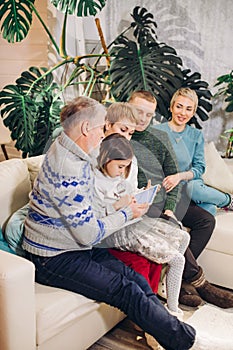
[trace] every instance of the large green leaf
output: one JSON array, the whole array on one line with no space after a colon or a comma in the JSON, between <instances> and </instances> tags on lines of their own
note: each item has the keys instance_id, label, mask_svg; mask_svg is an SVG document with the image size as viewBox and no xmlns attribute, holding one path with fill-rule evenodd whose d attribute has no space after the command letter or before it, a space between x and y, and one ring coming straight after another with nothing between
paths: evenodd
<instances>
[{"instance_id":1,"label":"large green leaf","mask_svg":"<svg viewBox=\"0 0 233 350\"><path fill-rule=\"evenodd\" d=\"M32 20L32 11L31 6L34 2L34 0L22 0L18 1L14 0L5 0L0 2L0 18L2 35L4 39L11 43L18 42L22 40L26 37L31 26Z\"/></svg>"},{"instance_id":2,"label":"large green leaf","mask_svg":"<svg viewBox=\"0 0 233 350\"><path fill-rule=\"evenodd\" d=\"M16 81L16 85L7 85L0 93L0 104L3 106L1 110L1 115L4 119L4 123L11 131L11 136L13 140L17 140L15 147L19 150L22 150L24 157L42 154L47 141L52 132L59 124L59 115L62 102L57 96L58 88L57 84L53 81L53 77L51 73L44 75L47 71L46 67L41 69L32 66L28 71L23 72L20 78Z\"/></svg>"},{"instance_id":3,"label":"large green leaf","mask_svg":"<svg viewBox=\"0 0 233 350\"><path fill-rule=\"evenodd\" d=\"M110 77L112 85L111 92L116 100L125 101L133 91L142 89L151 91L156 95L158 102L158 112L162 114L166 113L165 101L168 101L173 91L179 87L183 78L181 67L182 61L176 54L175 50L164 44L158 44L154 42L148 43L146 47L145 45L138 46L136 42L130 40L123 36L118 39L118 44L112 49L110 53L113 58L110 67Z\"/></svg>"},{"instance_id":4,"label":"large green leaf","mask_svg":"<svg viewBox=\"0 0 233 350\"><path fill-rule=\"evenodd\" d=\"M131 23L131 27L135 29L134 30L133 34L140 44L144 41L153 41L157 38L156 31L157 25L155 21L153 21L153 15L146 10L145 8L141 8L138 6L136 6L133 11L132 18L133 16L134 22Z\"/></svg>"},{"instance_id":5,"label":"large green leaf","mask_svg":"<svg viewBox=\"0 0 233 350\"><path fill-rule=\"evenodd\" d=\"M97 12L102 10L102 9L105 5L107 0L78 0L80 1L74 0L50 0L53 5L59 10L63 12L68 12L69 14L73 14L81 17L82 16L95 16Z\"/></svg>"}]
</instances>

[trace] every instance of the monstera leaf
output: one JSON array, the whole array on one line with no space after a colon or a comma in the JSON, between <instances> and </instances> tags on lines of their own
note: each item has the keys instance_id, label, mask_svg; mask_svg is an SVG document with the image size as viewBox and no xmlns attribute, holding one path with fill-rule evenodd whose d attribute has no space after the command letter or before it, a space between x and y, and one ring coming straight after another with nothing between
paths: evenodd
<instances>
[{"instance_id":1,"label":"monstera leaf","mask_svg":"<svg viewBox=\"0 0 233 350\"><path fill-rule=\"evenodd\" d=\"M45 30L48 34L51 40L54 41L49 31L36 9L34 5L35 0L1 0L0 5L0 15L1 27L2 35L4 39L11 43L18 42L22 41L27 35L31 27L32 21L32 13L34 12L43 26ZM63 12L74 15L79 16L95 16L97 12L102 10L106 3L106 0L61 0L50 0L53 5L59 10Z\"/></svg>"},{"instance_id":2,"label":"monstera leaf","mask_svg":"<svg viewBox=\"0 0 233 350\"><path fill-rule=\"evenodd\" d=\"M141 8L138 6L136 6L133 11L132 18L133 16L134 22L131 23L131 27L135 29L134 30L133 35L137 38L138 42L149 41L153 41L157 38L156 31L157 25L155 21L153 21L153 15L146 10L145 8Z\"/></svg>"},{"instance_id":3,"label":"monstera leaf","mask_svg":"<svg viewBox=\"0 0 233 350\"><path fill-rule=\"evenodd\" d=\"M0 8L0 21L2 21L1 29L3 38L10 42L10 43L19 42L24 39L27 35L31 25L32 21L32 11L31 6L34 2L34 0L22 0L18 1L14 0L5 0L1 1Z\"/></svg>"},{"instance_id":4,"label":"monstera leaf","mask_svg":"<svg viewBox=\"0 0 233 350\"><path fill-rule=\"evenodd\" d=\"M17 140L15 147L19 150L23 151L23 157L42 154L47 141L52 132L59 124L59 115L62 104L61 100L57 97L58 85L54 83L52 73L45 75L48 69L44 68L31 67L29 70L22 73L21 77L17 80L15 85L7 85L0 93L0 103L2 106L1 115L4 119L4 123L11 131L11 136L13 140Z\"/></svg>"},{"instance_id":5,"label":"monstera leaf","mask_svg":"<svg viewBox=\"0 0 233 350\"><path fill-rule=\"evenodd\" d=\"M153 92L157 96L159 112L165 115L166 111L164 101L169 100L170 96L174 90L180 87L183 77L181 69L182 61L176 54L174 49L164 44L158 44L155 42L147 43L147 45L139 45L135 42L130 40L126 37L123 36L118 39L118 44L114 46L110 53L113 58L110 66L111 92L116 100L125 101L134 90L148 90Z\"/></svg>"},{"instance_id":6,"label":"monstera leaf","mask_svg":"<svg viewBox=\"0 0 233 350\"><path fill-rule=\"evenodd\" d=\"M80 1L74 0L51 0L51 3L59 10L63 12L68 12L69 14L73 14L79 16L95 16L97 12L102 10L102 9L105 5L107 0L78 0Z\"/></svg>"}]
</instances>

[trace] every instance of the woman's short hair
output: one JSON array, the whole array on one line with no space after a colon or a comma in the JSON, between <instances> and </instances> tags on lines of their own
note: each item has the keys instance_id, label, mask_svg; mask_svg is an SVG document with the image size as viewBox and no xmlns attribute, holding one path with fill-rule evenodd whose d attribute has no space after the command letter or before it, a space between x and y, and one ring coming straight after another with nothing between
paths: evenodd
<instances>
[{"instance_id":1,"label":"woman's short hair","mask_svg":"<svg viewBox=\"0 0 233 350\"><path fill-rule=\"evenodd\" d=\"M195 91L189 88L186 87L178 89L175 93L174 93L170 102L170 108L172 109L176 100L179 96L187 97L188 98L194 102L194 115L196 111L198 106L198 97Z\"/></svg>"},{"instance_id":2,"label":"woman's short hair","mask_svg":"<svg viewBox=\"0 0 233 350\"><path fill-rule=\"evenodd\" d=\"M117 122L119 122L124 119L126 119L130 122L134 124L138 123L137 122L137 112L134 106L133 106L126 102L115 102L109 106L107 110L106 119L109 123L114 124Z\"/></svg>"}]
</instances>

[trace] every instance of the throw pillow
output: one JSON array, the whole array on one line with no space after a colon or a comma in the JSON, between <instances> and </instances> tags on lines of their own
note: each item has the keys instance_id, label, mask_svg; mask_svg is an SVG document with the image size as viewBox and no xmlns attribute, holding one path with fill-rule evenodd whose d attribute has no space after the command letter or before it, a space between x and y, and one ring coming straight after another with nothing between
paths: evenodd
<instances>
[{"instance_id":1,"label":"throw pillow","mask_svg":"<svg viewBox=\"0 0 233 350\"><path fill-rule=\"evenodd\" d=\"M26 162L30 176L30 179L32 187L35 179L42 164L45 157L44 153L43 155L38 156L26 158L23 160Z\"/></svg>"},{"instance_id":2,"label":"throw pillow","mask_svg":"<svg viewBox=\"0 0 233 350\"><path fill-rule=\"evenodd\" d=\"M228 193L233 194L233 174L228 166L218 152L213 142L205 144L205 152L206 170L203 176L203 179L206 184L219 190Z\"/></svg>"},{"instance_id":3,"label":"throw pillow","mask_svg":"<svg viewBox=\"0 0 233 350\"><path fill-rule=\"evenodd\" d=\"M14 253L10 247L9 246L3 235L2 230L0 227L0 250L6 251L7 252L11 253L15 254Z\"/></svg>"},{"instance_id":4,"label":"throw pillow","mask_svg":"<svg viewBox=\"0 0 233 350\"><path fill-rule=\"evenodd\" d=\"M24 228L24 222L29 208L29 204L26 204L26 205L19 209L14 213L13 213L8 222L5 228L5 237L10 247L17 255L23 256L26 254L25 253L21 246L23 238Z\"/></svg>"}]
</instances>

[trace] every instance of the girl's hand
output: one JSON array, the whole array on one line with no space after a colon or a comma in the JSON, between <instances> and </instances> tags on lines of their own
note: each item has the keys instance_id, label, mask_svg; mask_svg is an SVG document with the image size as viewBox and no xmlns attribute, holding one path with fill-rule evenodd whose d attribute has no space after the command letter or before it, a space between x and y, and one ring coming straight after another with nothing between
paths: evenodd
<instances>
[{"instance_id":1,"label":"girl's hand","mask_svg":"<svg viewBox=\"0 0 233 350\"><path fill-rule=\"evenodd\" d=\"M149 178L147 185L144 189L146 190L150 188L151 186L151 180Z\"/></svg>"},{"instance_id":2,"label":"girl's hand","mask_svg":"<svg viewBox=\"0 0 233 350\"><path fill-rule=\"evenodd\" d=\"M180 177L179 173L176 174L167 176L164 180L163 179L162 185L165 189L167 193L174 189L179 183L180 181Z\"/></svg>"},{"instance_id":3,"label":"girl's hand","mask_svg":"<svg viewBox=\"0 0 233 350\"><path fill-rule=\"evenodd\" d=\"M142 216L148 211L149 207L149 205L147 203L141 204L136 203L138 202L132 201L131 205L130 203L130 207L131 209L133 214L133 218L138 218Z\"/></svg>"},{"instance_id":4,"label":"girl's hand","mask_svg":"<svg viewBox=\"0 0 233 350\"><path fill-rule=\"evenodd\" d=\"M113 208L114 207L116 211L122 208L127 206L132 202L133 198L133 197L129 195L125 195L121 197L120 196L119 200L118 200L113 204Z\"/></svg>"}]
</instances>

